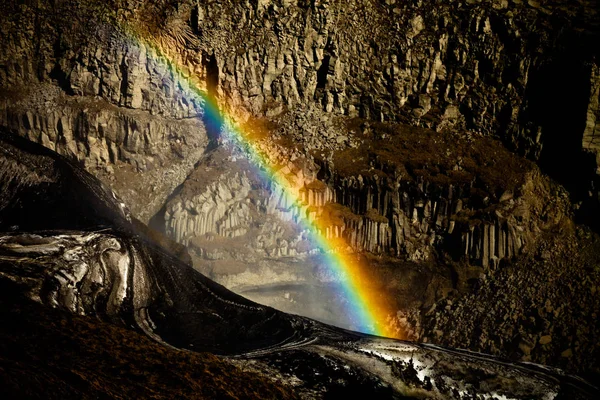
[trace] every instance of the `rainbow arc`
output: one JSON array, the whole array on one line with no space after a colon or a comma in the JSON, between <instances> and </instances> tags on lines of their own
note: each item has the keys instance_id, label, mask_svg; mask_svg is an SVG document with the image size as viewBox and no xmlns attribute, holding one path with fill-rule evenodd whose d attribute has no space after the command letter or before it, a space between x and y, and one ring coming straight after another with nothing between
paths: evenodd
<instances>
[{"instance_id":1,"label":"rainbow arc","mask_svg":"<svg viewBox=\"0 0 600 400\"><path fill-rule=\"evenodd\" d=\"M294 220L307 234L309 241L319 250L322 261L331 274L339 278L336 286L337 294L345 300L346 312L358 331L381 336L393 337L399 335L390 325L390 319L394 314L384 293L375 289L376 277L371 274L367 265L361 262L359 256L345 250L348 246L344 239L327 233L330 228L324 221L299 212L295 214ZM223 127L223 133L229 141L235 142L242 149L261 179L274 191L281 191L283 208L302 204L302 188L287 180L285 175L278 172L279 167L270 163L268 157L259 150L258 141L254 140L257 132L246 132L236 123L238 119L230 112L226 114L222 112L214 97L207 94L202 88L202 84L193 76L188 73L189 69L179 64L176 59L165 54L158 46L138 38L131 34L132 44L143 51L147 50L147 57L153 57L155 62L159 63L169 70L177 84L178 89L185 98L198 104L204 104L204 119L207 123Z\"/></svg>"}]
</instances>

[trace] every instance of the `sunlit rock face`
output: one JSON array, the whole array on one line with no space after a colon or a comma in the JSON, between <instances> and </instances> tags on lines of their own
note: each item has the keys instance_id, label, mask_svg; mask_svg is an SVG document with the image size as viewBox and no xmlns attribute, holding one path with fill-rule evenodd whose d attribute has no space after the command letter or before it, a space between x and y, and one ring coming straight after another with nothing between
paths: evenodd
<instances>
[{"instance_id":1,"label":"sunlit rock face","mask_svg":"<svg viewBox=\"0 0 600 400\"><path fill-rule=\"evenodd\" d=\"M11 104L7 112L0 115L0 124L13 128L23 136L84 164L86 168L116 189L128 204L132 204L135 216L146 221L160 209L164 200L187 175L193 167L194 160L199 158L207 143L204 125L197 119L181 120L150 115L145 112L118 108L102 100L92 99L73 100L60 96L52 101L64 101L69 104L51 113L42 108L24 111L17 105ZM26 108L33 107L28 97L22 100ZM140 197L146 198L145 202L137 201Z\"/></svg>"},{"instance_id":2,"label":"sunlit rock face","mask_svg":"<svg viewBox=\"0 0 600 400\"><path fill-rule=\"evenodd\" d=\"M0 75L1 96L0 101L0 125L16 131L22 136L80 162L92 173L111 186L127 203L136 217L146 222L161 208L165 200L188 175L204 150L208 141L202 119L204 106L199 98L191 99L179 86L180 72L171 69L159 56L159 49L146 45L107 21L93 2L45 4L37 12L15 2L4 2L2 14L2 71Z\"/></svg>"},{"instance_id":3,"label":"sunlit rock face","mask_svg":"<svg viewBox=\"0 0 600 400\"><path fill-rule=\"evenodd\" d=\"M567 1L522 2L512 1L454 1L433 5L426 2L392 2L355 0L347 2L270 1L257 3L226 1L209 3L183 0L171 9L168 4L118 2L119 8L108 10L89 0L73 8L67 3L45 4L36 12L8 1L3 7L1 84L4 96L0 121L43 145L80 158L92 170L124 162L122 174L117 166L114 186L139 218L147 222L199 159L198 147L202 148L202 128L189 119L203 115L203 101L187 98L177 78L193 77L194 82L218 101L222 109L237 116L282 115L283 111L316 107L329 115L343 115L379 121L395 121L442 130L463 128L489 136L496 136L520 153L539 160L546 170L570 187L585 207L596 167L593 133L597 126L599 77L596 50L597 2ZM135 204L135 194L160 199L147 208ZM128 164L139 176L152 175L138 186L132 185ZM175 61L181 68L174 72L159 54ZM560 168L553 166L556 158L567 160ZM169 175L150 171L170 169ZM143 191L156 185L154 193ZM341 134L331 139L344 141Z\"/></svg>"},{"instance_id":4,"label":"sunlit rock face","mask_svg":"<svg viewBox=\"0 0 600 400\"><path fill-rule=\"evenodd\" d=\"M368 336L338 329L304 318L285 314L243 299L203 276L168 253L145 236L134 232L126 210L98 180L52 152L3 132L0 137L0 185L2 189L0 208L0 278L3 286L20 291L31 299L47 306L112 322L138 331L163 344L193 351L210 351L231 356L232 360L247 369L277 379L280 384L290 386L304 398L320 398L357 393L384 398L470 398L474 396L549 399L561 396L572 398L596 398L595 389L584 381L565 375L557 370L530 365L513 365L480 354L456 351ZM38 213L47 204L54 204L47 211L47 218L37 219L18 229L11 225L16 218L24 220L29 213ZM71 206L70 197L76 194L76 207ZM69 217L61 219L53 218L68 213Z\"/></svg>"}]
</instances>

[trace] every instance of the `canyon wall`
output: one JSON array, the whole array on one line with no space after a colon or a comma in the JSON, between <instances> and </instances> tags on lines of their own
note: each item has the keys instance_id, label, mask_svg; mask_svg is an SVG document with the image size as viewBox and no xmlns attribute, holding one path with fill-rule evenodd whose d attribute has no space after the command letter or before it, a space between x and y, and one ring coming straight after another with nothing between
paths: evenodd
<instances>
[{"instance_id":1,"label":"canyon wall","mask_svg":"<svg viewBox=\"0 0 600 400\"><path fill-rule=\"evenodd\" d=\"M464 2L378 1L142 2L139 6L118 0L105 4L65 1L48 4L29 2L3 5L0 69L0 124L78 161L111 186L141 220L150 221L180 243L196 247L201 258L219 258L215 238L246 238L262 257L294 257L319 251L307 241L306 231L289 223L308 217L328 238L343 237L353 250L415 261L433 260L445 254L487 268L521 253L540 232L558 224L569 211L564 195L531 167L513 160L499 143L488 146L483 137L496 136L511 149L538 161L542 168L574 184L569 189L575 200L594 198L597 186L589 185L595 172L586 161L594 160L599 78L592 41L597 37L594 2L472 1ZM264 130L280 144L257 143L271 164L286 166L278 172L284 180L292 179L297 203L280 187L257 180L249 166L235 168L235 155L222 158L223 165L210 172L202 156L214 129L204 115L206 98L216 99L221 109L241 122L262 115L275 125ZM406 125L428 127L396 143ZM568 160L555 167L560 150ZM555 97L571 100L559 107ZM580 158L582 148L593 156Z\"/></svg>"},{"instance_id":2,"label":"canyon wall","mask_svg":"<svg viewBox=\"0 0 600 400\"><path fill-rule=\"evenodd\" d=\"M180 184L200 155L203 144L203 100L186 95L185 81L192 76L195 86L217 100L221 108L242 120L251 115L281 116L288 110L318 108L329 114L398 122L440 130L467 130L500 138L510 149L538 161L544 170L565 184L577 202L596 204L598 187L595 136L598 110L597 13L596 1L456 1L444 2L359 0L347 1L293 1L201 2L197 0L132 4L117 0L101 5L93 1L75 2L64 0L51 5L32 2L3 6L0 85L3 89L2 123L21 131L36 130L29 137L68 154L77 151L79 159L86 159L90 170L113 158L132 166L120 181L158 165L180 165L168 177L155 173L152 178ZM144 191L141 186L128 194L128 188L114 185L118 193L130 200L133 212L147 222L176 185ZM78 113L80 99L106 111L97 121L88 121ZM159 199L151 206L137 209L136 194ZM128 141L103 136L96 124L106 131L121 131ZM65 101L64 119L43 109L53 104L60 109ZM141 145L144 136L148 138L146 118L153 120L152 131L161 131ZM62 138L57 120L67 121L66 137ZM28 121L27 112L40 117L38 122ZM153 187L149 179L142 179L145 187ZM555 159L566 160L558 168ZM132 126L131 119L143 119ZM68 130L76 133L71 140Z\"/></svg>"},{"instance_id":3,"label":"canyon wall","mask_svg":"<svg viewBox=\"0 0 600 400\"><path fill-rule=\"evenodd\" d=\"M598 221L598 132L600 74L598 64L598 1L531 1L264 0L254 1L57 1L28 1L0 3L0 125L80 162L114 190L134 214L188 247L197 269L229 286L308 282L319 290L336 279L314 256L321 252L307 233L313 223L328 239L343 237L349 245L336 251L366 255L373 272L379 260L390 261L393 281L404 281L388 293L413 297L398 306L407 314L436 300L457 288L487 284L486 304L497 313L494 281L506 277L498 266L538 255L544 234L571 230L571 205L566 192L542 173L546 173L566 186L577 214L589 226ZM505 341L516 333L503 322L502 334L476 344L471 309L480 300L474 289L454 310L446 297L424 320L422 337L484 351L508 348ZM275 169L276 180L289 183L293 197L278 184L258 178L243 143L228 140L205 114L205 98L217 101L221 111L257 134L256 149ZM501 304L524 313L532 311L532 304L514 307L510 304L530 282L551 289L532 292L531 299L556 298L540 266L531 262L532 272L510 288L502 287ZM525 350L540 340L545 318L522 335ZM556 346L538 353L530 351L532 360L554 360L569 352ZM441 261L445 270L436 277L425 268L431 262ZM589 348L573 344L573 366ZM321 310L330 304L311 291L310 299ZM553 282L558 282L562 268L552 269ZM305 312L305 303L298 302L292 312ZM282 298L295 302L284 284ZM513 155L506 149L535 161L537 166ZM559 325L578 323L563 317ZM487 307L476 315L486 319ZM332 307L327 319L340 311ZM421 322L409 321L415 331ZM580 320L596 318L584 313ZM464 329L452 337L457 325Z\"/></svg>"}]
</instances>

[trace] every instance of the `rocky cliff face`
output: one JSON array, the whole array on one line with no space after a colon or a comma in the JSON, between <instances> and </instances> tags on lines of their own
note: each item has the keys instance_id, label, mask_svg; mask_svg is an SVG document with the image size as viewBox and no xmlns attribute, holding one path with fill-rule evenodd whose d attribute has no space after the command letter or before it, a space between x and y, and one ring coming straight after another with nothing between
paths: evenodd
<instances>
[{"instance_id":1,"label":"rocky cliff face","mask_svg":"<svg viewBox=\"0 0 600 400\"><path fill-rule=\"evenodd\" d=\"M596 167L600 166L599 157L600 157L599 146L600 139L598 138L600 130L600 112L598 111L600 106L600 82L598 81L600 74L600 69L597 65L592 71L593 83L590 88L590 100L587 111L587 115L584 133L583 134L583 148L594 156L596 160ZM595 173L598 174L598 168Z\"/></svg>"},{"instance_id":2,"label":"rocky cliff face","mask_svg":"<svg viewBox=\"0 0 600 400\"><path fill-rule=\"evenodd\" d=\"M252 225L261 226L265 218L277 218L281 223L306 220L314 222L326 238L343 238L353 250L388 255L414 261L430 260L439 252L465 258L473 264L486 268L505 258L511 259L535 241L541 231L550 229L569 216L569 203L563 190L542 176L535 166L510 154L499 143L481 138L471 138L390 124L374 125L367 123L353 132L346 126L346 133L356 145L338 144L325 159L318 154L298 151L291 157L286 147L275 143L282 140L296 148L307 138L300 132L287 137L287 128L270 132L267 138L255 141L261 158L269 159L268 165L284 165L275 172L277 179L271 182L260 181L248 161L232 161L237 156L214 155L202 162L203 168L195 172L167 206L164 218L167 232L178 241L188 244L191 237L201 237L209 233L224 237L243 236ZM295 232L296 237L277 236L278 249L273 252L257 241L252 247L264 250L268 256L292 256L313 251L302 240L302 232ZM327 138L313 141L317 146L327 147ZM285 189L275 182L288 182ZM259 241L263 236L252 236Z\"/></svg>"},{"instance_id":3,"label":"rocky cliff face","mask_svg":"<svg viewBox=\"0 0 600 400\"><path fill-rule=\"evenodd\" d=\"M285 110L315 106L331 114L365 118L377 121L397 121L441 130L463 128L497 137L514 150L540 162L547 171L569 185L577 201L588 200L590 188L596 197L598 184L590 185L596 170L594 136L598 118L597 13L596 1L456 1L440 3L354 0L349 2L319 1L200 2L193 1L141 3L137 8L123 0L103 6L88 1L76 6L67 0L51 5L5 5L0 85L22 94L21 86L54 81L70 99L89 96L129 110L137 110L157 117L162 145L153 136L151 145L164 148L160 154L172 164L181 156L187 161L170 181L180 183L200 154L188 149L196 147L202 129L196 125L174 131L168 123L202 115L202 104L183 95L175 75L190 76L224 108L243 119L250 115L278 116ZM120 140L112 140L94 150L93 159L103 159L113 142L125 161L146 169L148 153L137 158L139 144L123 146ZM113 131L132 129L135 143L145 136L143 121L133 128L121 116L110 122L104 117L99 120ZM28 106L5 115L3 124L29 129L24 121ZM95 139L95 130L68 123L77 119L75 113L68 110L67 130ZM175 73L156 60L162 51L183 67ZM50 145L56 135L40 128L31 137ZM159 208L154 205L138 214L146 221ZM114 30L124 20L134 34L122 35L124 27ZM567 167L554 168L552 160L565 158ZM44 111L35 110L42 120L55 123ZM166 187L153 197L165 199ZM592 157L581 157L583 149L592 152ZM154 46L139 44L142 37ZM2 108L11 109L12 98ZM82 160L89 154L80 150Z\"/></svg>"},{"instance_id":4,"label":"rocky cliff face","mask_svg":"<svg viewBox=\"0 0 600 400\"><path fill-rule=\"evenodd\" d=\"M110 22L107 10L93 2L85 2L79 5L61 1L54 4L15 4L9 2L4 5L2 20L2 58L0 62L0 83L2 87L0 124L19 132L22 136L79 161L90 171L112 186L131 208L135 216L147 222L162 206L164 201L185 178L201 155L208 141L202 118L203 106L199 98L190 96L181 89L181 72L174 69L160 56L158 48L147 46Z\"/></svg>"},{"instance_id":5,"label":"rocky cliff face","mask_svg":"<svg viewBox=\"0 0 600 400\"><path fill-rule=\"evenodd\" d=\"M207 142L202 122L203 101L186 95L180 79L191 76L226 109L241 117L264 114L273 117L288 109L317 107L327 114L406 122L442 130L465 128L500 137L522 153L538 159L547 135L551 152L557 143L552 124L542 118L543 106L536 89L558 75L582 81L560 84L556 92L573 91L578 109L564 109L563 125L576 132L587 120L580 148L594 152L594 133L597 110L597 79L593 47L585 46L594 36L595 9L588 3L534 2L523 3L505 1L439 4L353 1L342 6L335 2L266 2L250 3L208 3L184 2L169 15L171 40L155 39L153 48L110 24L127 18L143 20L144 12L127 6L115 14L87 5L74 14L67 3L50 6L17 6L3 24L5 56L1 82L6 89L1 123L20 131L29 138L78 159L112 185L142 220L149 220L179 183L189 174ZM449 231L449 217L457 211L456 193L447 193L440 206L430 199L392 200L380 182L367 182L367 194L357 195L359 183L354 176L332 183L324 201L338 201L356 215L365 215L371 208L386 219L346 222L357 226L349 236L354 248L377 252L405 253L416 259L427 258L439 236L430 234L422 220L432 217ZM500 222L489 228L476 229L461 239L466 255L487 265L491 257L517 254L525 241ZM429 247L411 243L409 220L420 226L418 234L429 239ZM346 131L334 135L334 148L356 145ZM76 16L74 32L68 32L59 24L61 12ZM423 180L419 187L400 190L402 199L410 192L439 191ZM181 62L182 70L170 69L161 57L161 50ZM102 25L92 27L86 19L98 12ZM309 150L331 148L318 139ZM48 112L48 105L61 104L61 112ZM565 70L568 56L577 76ZM182 30L180 21L188 19L191 26ZM404 209L400 214L387 211L395 206ZM141 196L150 199L147 205L135 199ZM320 129L312 121L306 129ZM399 181L384 183L388 186L401 185ZM38 84L34 93L26 88ZM563 30L553 29L563 23Z\"/></svg>"},{"instance_id":6,"label":"rocky cliff face","mask_svg":"<svg viewBox=\"0 0 600 400\"><path fill-rule=\"evenodd\" d=\"M598 8L596 2L560 1L494 1L439 2L407 1L280 1L196 3L191 21L207 52L213 55L217 67L214 72L223 104L238 113L242 110L255 114L276 115L287 109L316 104L327 112L382 121L398 121L438 129L462 127L499 137L513 149L536 160L545 152L548 160L563 157L575 164L583 148L589 148L588 139L580 140L584 130L587 139L596 125L598 76L597 71ZM588 170L594 163L574 166L587 188L593 176Z\"/></svg>"},{"instance_id":7,"label":"rocky cliff face","mask_svg":"<svg viewBox=\"0 0 600 400\"><path fill-rule=\"evenodd\" d=\"M337 281L318 257L319 245L309 240L311 223L331 242L341 238L345 245L335 250L344 253L369 253L388 260L384 268L375 267L376 261L368 261L375 277L389 277L394 284L380 286L378 290L394 293L399 311L397 319L400 334L418 330L419 318L408 321L405 314L420 308L428 309L454 286L465 290L482 276L497 269L501 263L514 259L535 249L542 234L570 224L570 204L565 191L540 173L536 166L511 154L497 142L480 137L441 133L394 124L358 123L341 118L349 143L328 144L327 135L317 136L310 142L332 153L323 158L320 152L298 151L307 139L303 132L292 134L287 126L263 132L265 137L254 141L260 159L268 159L268 165L279 165L272 180L264 181L257 173L255 160L249 162L243 150L244 143L231 142L203 158L175 196L170 199L159 222L168 235L190 249L196 268L226 286L255 300L345 326L335 313L340 300L323 294L332 290L314 290ZM459 261L453 269L437 270L431 264L445 259ZM428 284L422 291L419 280ZM306 297L320 299L316 304Z\"/></svg>"}]
</instances>

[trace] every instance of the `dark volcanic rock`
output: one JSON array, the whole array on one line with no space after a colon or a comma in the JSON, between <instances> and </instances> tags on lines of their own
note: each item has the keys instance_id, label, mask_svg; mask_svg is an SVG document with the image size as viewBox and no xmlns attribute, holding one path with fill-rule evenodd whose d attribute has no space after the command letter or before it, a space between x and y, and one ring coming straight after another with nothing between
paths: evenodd
<instances>
[{"instance_id":1,"label":"dark volcanic rock","mask_svg":"<svg viewBox=\"0 0 600 400\"><path fill-rule=\"evenodd\" d=\"M81 169L46 149L13 135L3 134L2 153L2 208L0 212L0 230L18 232L5 237L2 254L16 256L32 246L39 259L23 263L24 270L43 280L21 280L25 290L45 303L85 315L90 314L135 325L144 330L161 332L170 342L181 346L226 353L277 344L292 336L294 332L289 322L278 321L283 315L272 309L256 305L230 293L197 273L189 266L182 267L177 259L157 247L146 248L143 244L146 239L136 235L127 217L127 209L95 179ZM219 321L230 320L227 324L203 324L197 318ZM36 233L56 229L65 233L47 236ZM249 317L262 323L249 323L244 318L256 313L263 317ZM217 314L213 311L215 304L225 307ZM227 293L228 300L221 298L222 293ZM226 345L219 341L228 336ZM264 331L272 332L270 336L264 337ZM173 307L181 311L171 313Z\"/></svg>"},{"instance_id":2,"label":"dark volcanic rock","mask_svg":"<svg viewBox=\"0 0 600 400\"><path fill-rule=\"evenodd\" d=\"M474 289L463 296L451 296L436 303L426 314L423 321L423 335L428 341L451 346L464 346L470 349L499 355L516 360L531 361L557 366L594 380L600 375L598 360L600 356L600 345L598 316L600 312L600 300L597 295L600 278L600 237L584 228L578 228L576 232L565 232L564 236L554 235L545 237L537 254L519 258L511 263L504 263L496 270L490 270L479 279L473 280Z\"/></svg>"},{"instance_id":3,"label":"dark volcanic rock","mask_svg":"<svg viewBox=\"0 0 600 400\"><path fill-rule=\"evenodd\" d=\"M243 372L231 363L210 354L188 352L167 347L131 330L90 318L55 309L51 310L26 298L11 282L0 280L0 319L0 394L5 398L51 399L147 398L168 399L179 398L216 399L297 398L290 390L286 391L272 384L269 379L253 373Z\"/></svg>"},{"instance_id":4,"label":"dark volcanic rock","mask_svg":"<svg viewBox=\"0 0 600 400\"><path fill-rule=\"evenodd\" d=\"M95 230L110 226L118 229L126 224L130 218L127 207L116 198L115 194L67 159L57 158L53 152L18 136L3 134L3 144L1 148L0 173L3 178L0 184L0 203L1 207L0 228L5 231L30 231L52 229L59 225L66 230ZM81 198L90 200L82 203Z\"/></svg>"}]
</instances>

